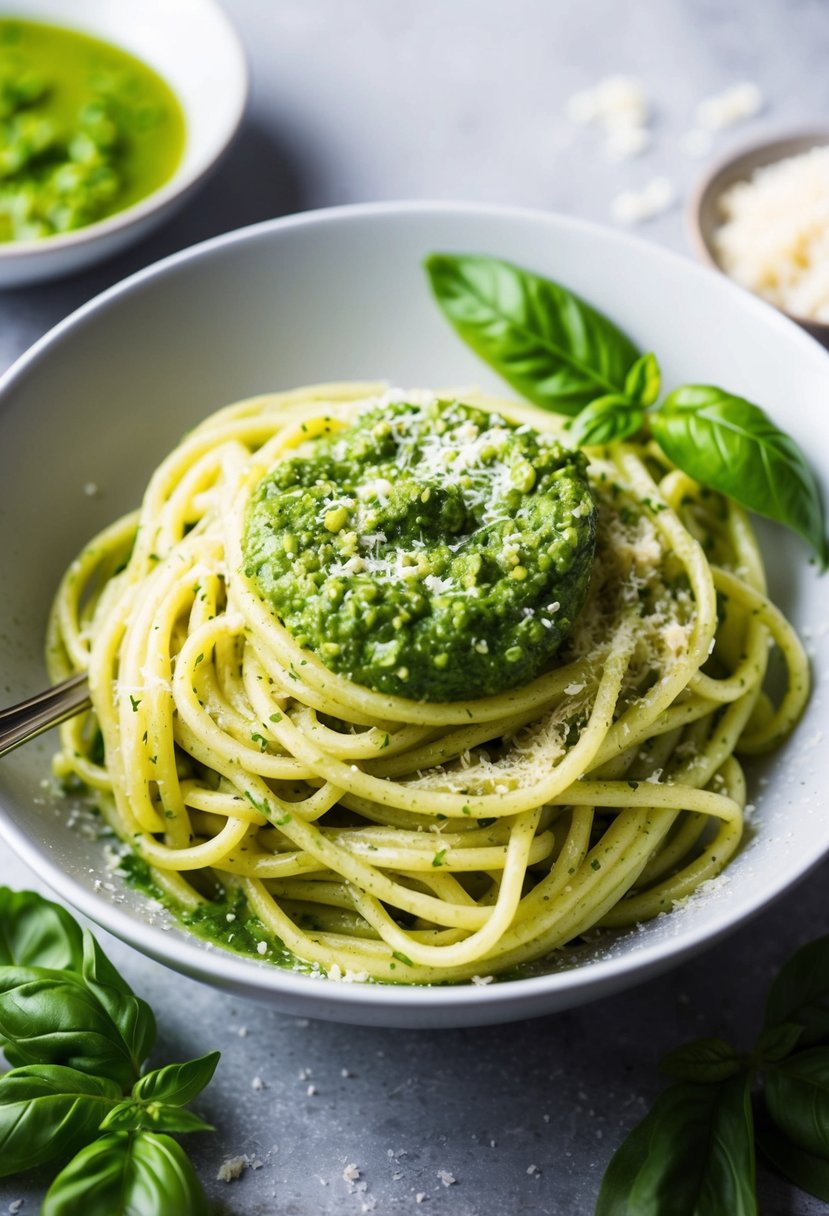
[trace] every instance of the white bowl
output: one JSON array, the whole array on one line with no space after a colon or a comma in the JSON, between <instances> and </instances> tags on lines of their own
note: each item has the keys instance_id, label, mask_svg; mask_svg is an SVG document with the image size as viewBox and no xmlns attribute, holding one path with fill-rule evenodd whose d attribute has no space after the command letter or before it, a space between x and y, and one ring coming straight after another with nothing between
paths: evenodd
<instances>
[{"instance_id":1,"label":"white bowl","mask_svg":"<svg viewBox=\"0 0 829 1216\"><path fill-rule=\"evenodd\" d=\"M386 378L399 385L473 384L505 390L449 329L431 298L420 263L431 250L479 251L504 257L564 281L624 325L641 347L659 352L668 386L684 380L717 383L762 402L809 451L824 487L829 484L829 356L794 324L715 273L619 233L553 216L490 207L402 204L346 208L274 221L213 240L152 266L93 300L35 345L0 382L0 665L6 697L18 699L47 683L42 656L45 618L59 575L88 536L137 502L152 469L186 429L224 403L261 392L321 380ZM54 743L48 735L0 762L0 832L62 897L146 953L207 982L306 1016L388 1025L444 1026L502 1021L559 1009L608 993L677 962L748 918L809 870L829 849L829 817L821 812L829 766L817 742L828 725L824 686L829 666L826 640L817 642L815 695L793 739L764 766L752 770L753 834L724 877L667 917L582 949L575 966L561 955L546 975L480 987L412 988L346 984L314 979L204 946L105 870L103 847L67 823L67 805L43 788ZM829 621L829 578L818 579L799 540L770 526L762 530L774 597L802 629ZM84 494L87 482L99 486L99 497Z\"/></svg>"},{"instance_id":2,"label":"white bowl","mask_svg":"<svg viewBox=\"0 0 829 1216\"><path fill-rule=\"evenodd\" d=\"M118 252L151 231L178 208L215 165L230 144L240 124L247 98L248 74L244 52L234 28L214 0L142 0L138 3L113 0L7 0L1 15L62 25L118 45L155 69L171 87L183 109L185 122L185 145L181 161L168 182L133 205L102 220L72 232L38 240L0 244L0 288L14 287L67 275Z\"/></svg>"}]
</instances>

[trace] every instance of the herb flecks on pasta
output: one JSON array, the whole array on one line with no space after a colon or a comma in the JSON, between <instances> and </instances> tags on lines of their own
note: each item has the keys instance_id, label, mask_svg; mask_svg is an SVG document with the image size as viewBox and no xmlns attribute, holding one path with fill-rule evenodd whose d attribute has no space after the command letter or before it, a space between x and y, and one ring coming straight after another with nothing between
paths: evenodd
<instances>
[{"instance_id":1,"label":"herb flecks on pasta","mask_svg":"<svg viewBox=\"0 0 829 1216\"><path fill-rule=\"evenodd\" d=\"M94 713L64 725L57 770L88 785L115 831L149 866L166 896L195 915L230 891L304 967L392 982L456 982L512 969L575 941L595 926L624 927L666 911L724 868L741 841L746 793L738 754L764 752L790 731L808 697L808 666L796 634L766 596L762 562L744 510L675 469L653 442L631 442L591 448L588 475L596 509L595 560L586 602L553 662L530 681L479 699L428 702L373 689L331 669L292 635L244 569L245 515L258 485L312 437L390 403L380 385L327 385L241 402L207 419L158 467L140 510L97 537L67 571L55 604L48 643L53 678L88 668ZM470 395L467 404L548 436L562 436L562 420L532 407ZM771 640L789 667L785 694L775 706L763 688Z\"/></svg>"}]
</instances>

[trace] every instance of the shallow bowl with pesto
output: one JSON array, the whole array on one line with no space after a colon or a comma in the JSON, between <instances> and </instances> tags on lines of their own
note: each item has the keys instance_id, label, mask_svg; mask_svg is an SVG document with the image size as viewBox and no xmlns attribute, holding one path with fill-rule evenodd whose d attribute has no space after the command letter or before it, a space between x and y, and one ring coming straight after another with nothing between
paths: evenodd
<instances>
[{"instance_id":1,"label":"shallow bowl with pesto","mask_svg":"<svg viewBox=\"0 0 829 1216\"><path fill-rule=\"evenodd\" d=\"M68 274L119 251L171 215L214 167L238 129L247 96L247 71L243 52L231 24L213 0L152 0L142 7L108 4L95 0L17 0L0 19L0 287L12 287Z\"/></svg>"},{"instance_id":2,"label":"shallow bowl with pesto","mask_svg":"<svg viewBox=\"0 0 829 1216\"><path fill-rule=\"evenodd\" d=\"M716 276L635 240L569 219L497 208L402 203L348 208L276 221L188 250L128 280L78 311L6 375L0 388L0 508L9 526L0 530L0 561L16 574L0 587L0 648L8 700L29 694L48 682L41 654L45 623L60 574L91 535L137 504L152 471L190 428L229 402L314 382L372 379L403 386L452 385L457 398L508 391L446 327L424 281L422 259L439 249L491 254L567 284L622 327L639 348L659 350L666 388L689 381L720 384L757 402L808 451L821 486L829 486L829 423L815 405L829 394L829 362L815 343L771 309ZM145 894L118 859L101 821L56 791L49 780L55 739L46 736L0 763L0 832L67 900L151 956L207 982L297 1013L364 1024L446 1026L505 1021L577 1005L664 969L723 935L794 883L829 851L829 825L820 811L827 770L820 741L827 724L822 687L829 667L824 621L829 618L829 582L819 578L801 541L762 522L757 527L773 597L811 646L815 691L795 734L768 759L749 766L749 823L740 848L723 875L702 887L685 905L644 924L591 936L520 974L449 985L344 983L345 970L324 976L278 967L254 947L246 957L192 935ZM63 418L75 437L76 461L66 468L62 438L49 426L48 384L63 385ZM345 545L349 505L326 502L321 527ZM209 303L219 295L240 301L232 316L218 316ZM104 343L110 354L105 366L86 358L89 342ZM418 498L417 512L455 511L439 494L436 503ZM426 574L437 594L452 570L446 565ZM153 360L136 360L136 318L141 314L140 345L154 351ZM387 470L372 470L376 494L386 494ZM399 681L417 677L409 662L392 670ZM303 339L311 316L318 339L311 350ZM119 426L111 426L111 401L119 401ZM388 310L389 286L394 284L395 311ZM490 665L480 664L484 691Z\"/></svg>"}]
</instances>

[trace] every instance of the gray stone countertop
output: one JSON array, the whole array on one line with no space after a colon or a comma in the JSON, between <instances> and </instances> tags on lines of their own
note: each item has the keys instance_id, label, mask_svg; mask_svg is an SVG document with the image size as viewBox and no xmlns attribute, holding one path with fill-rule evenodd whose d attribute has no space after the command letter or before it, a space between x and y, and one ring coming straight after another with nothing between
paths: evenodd
<instances>
[{"instance_id":1,"label":"gray stone countertop","mask_svg":"<svg viewBox=\"0 0 829 1216\"><path fill-rule=\"evenodd\" d=\"M677 189L678 204L640 229L641 234L686 253L683 207L705 164L681 150L698 100L742 80L757 81L767 102L761 115L716 137L711 156L768 130L811 124L829 113L829 8L820 0L510 0L349 0L224 0L248 47L253 76L253 96L241 136L218 172L181 215L141 246L85 274L53 284L0 294L0 366L6 366L51 325L108 285L161 256L219 232L287 212L354 201L422 197L491 201L554 209L610 223L610 201L620 191L665 175ZM215 1081L197 1105L218 1131L187 1142L210 1195L228 1216L425 1212L432 1216L590 1216L603 1170L613 1149L659 1091L656 1060L683 1039L722 1034L745 1044L757 1029L769 978L794 948L829 929L826 864L753 922L696 960L621 995L563 1014L511 1026L438 1032L369 1030L292 1018L231 998L173 974L104 934L100 937L133 986L153 1003L160 1021L159 1061L190 1057L218 1048L224 1055ZM575 126L564 116L568 96L616 72L638 77L653 104L652 148L637 159L612 163L598 131ZM806 1216L826 1209L760 1169L762 1216ZM41 1177L0 1181L0 1210L35 1214L43 1189ZM7 884L46 890L38 878L0 844L0 873ZM257 1163L232 1184L215 1179L223 1157L246 1154ZM352 1163L360 1178L343 1178Z\"/></svg>"}]
</instances>

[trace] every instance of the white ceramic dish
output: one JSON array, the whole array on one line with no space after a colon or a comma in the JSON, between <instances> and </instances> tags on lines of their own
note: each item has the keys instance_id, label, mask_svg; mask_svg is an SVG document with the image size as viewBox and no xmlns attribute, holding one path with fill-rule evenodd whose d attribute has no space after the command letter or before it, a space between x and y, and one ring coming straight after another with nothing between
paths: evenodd
<instances>
[{"instance_id":1,"label":"white ceramic dish","mask_svg":"<svg viewBox=\"0 0 829 1216\"><path fill-rule=\"evenodd\" d=\"M720 383L764 403L810 452L825 488L829 482L829 356L790 321L712 272L621 234L549 215L474 206L400 204L348 208L278 220L214 240L147 269L92 301L35 345L0 382L0 656L4 697L19 698L45 685L41 638L57 577L84 541L101 526L138 502L149 473L185 429L224 403L255 393L319 380L381 378L405 385L476 383L504 390L452 333L432 301L419 263L432 250L478 251L506 257L566 282L624 325L641 346L659 352L668 386L682 380ZM752 801L759 803L751 838L724 877L668 917L582 950L577 967L559 959L544 976L482 987L414 988L342 984L289 973L206 946L178 929L168 916L106 871L103 846L67 822L67 804L44 789L53 742L48 735L0 762L0 830L12 846L68 901L143 951L192 976L301 1014L368 1024L442 1026L505 1021L559 1009L614 991L695 952L750 916L798 879L829 851L829 817L822 813L827 767L824 749L815 746L828 725L824 686L829 672L829 639L816 638L816 692L794 739L752 778ZM769 526L763 533L774 595L802 630L829 620L829 578L818 579L800 542Z\"/></svg>"},{"instance_id":2,"label":"white ceramic dish","mask_svg":"<svg viewBox=\"0 0 829 1216\"><path fill-rule=\"evenodd\" d=\"M234 138L245 108L249 79L244 52L233 27L214 0L142 0L138 3L119 3L114 0L5 0L2 15L63 25L118 45L155 69L171 87L183 108L186 126L186 142L181 162L167 183L134 205L86 228L42 240L0 244L0 288L14 287L67 275L116 253L143 236L173 213L212 169Z\"/></svg>"}]
</instances>

